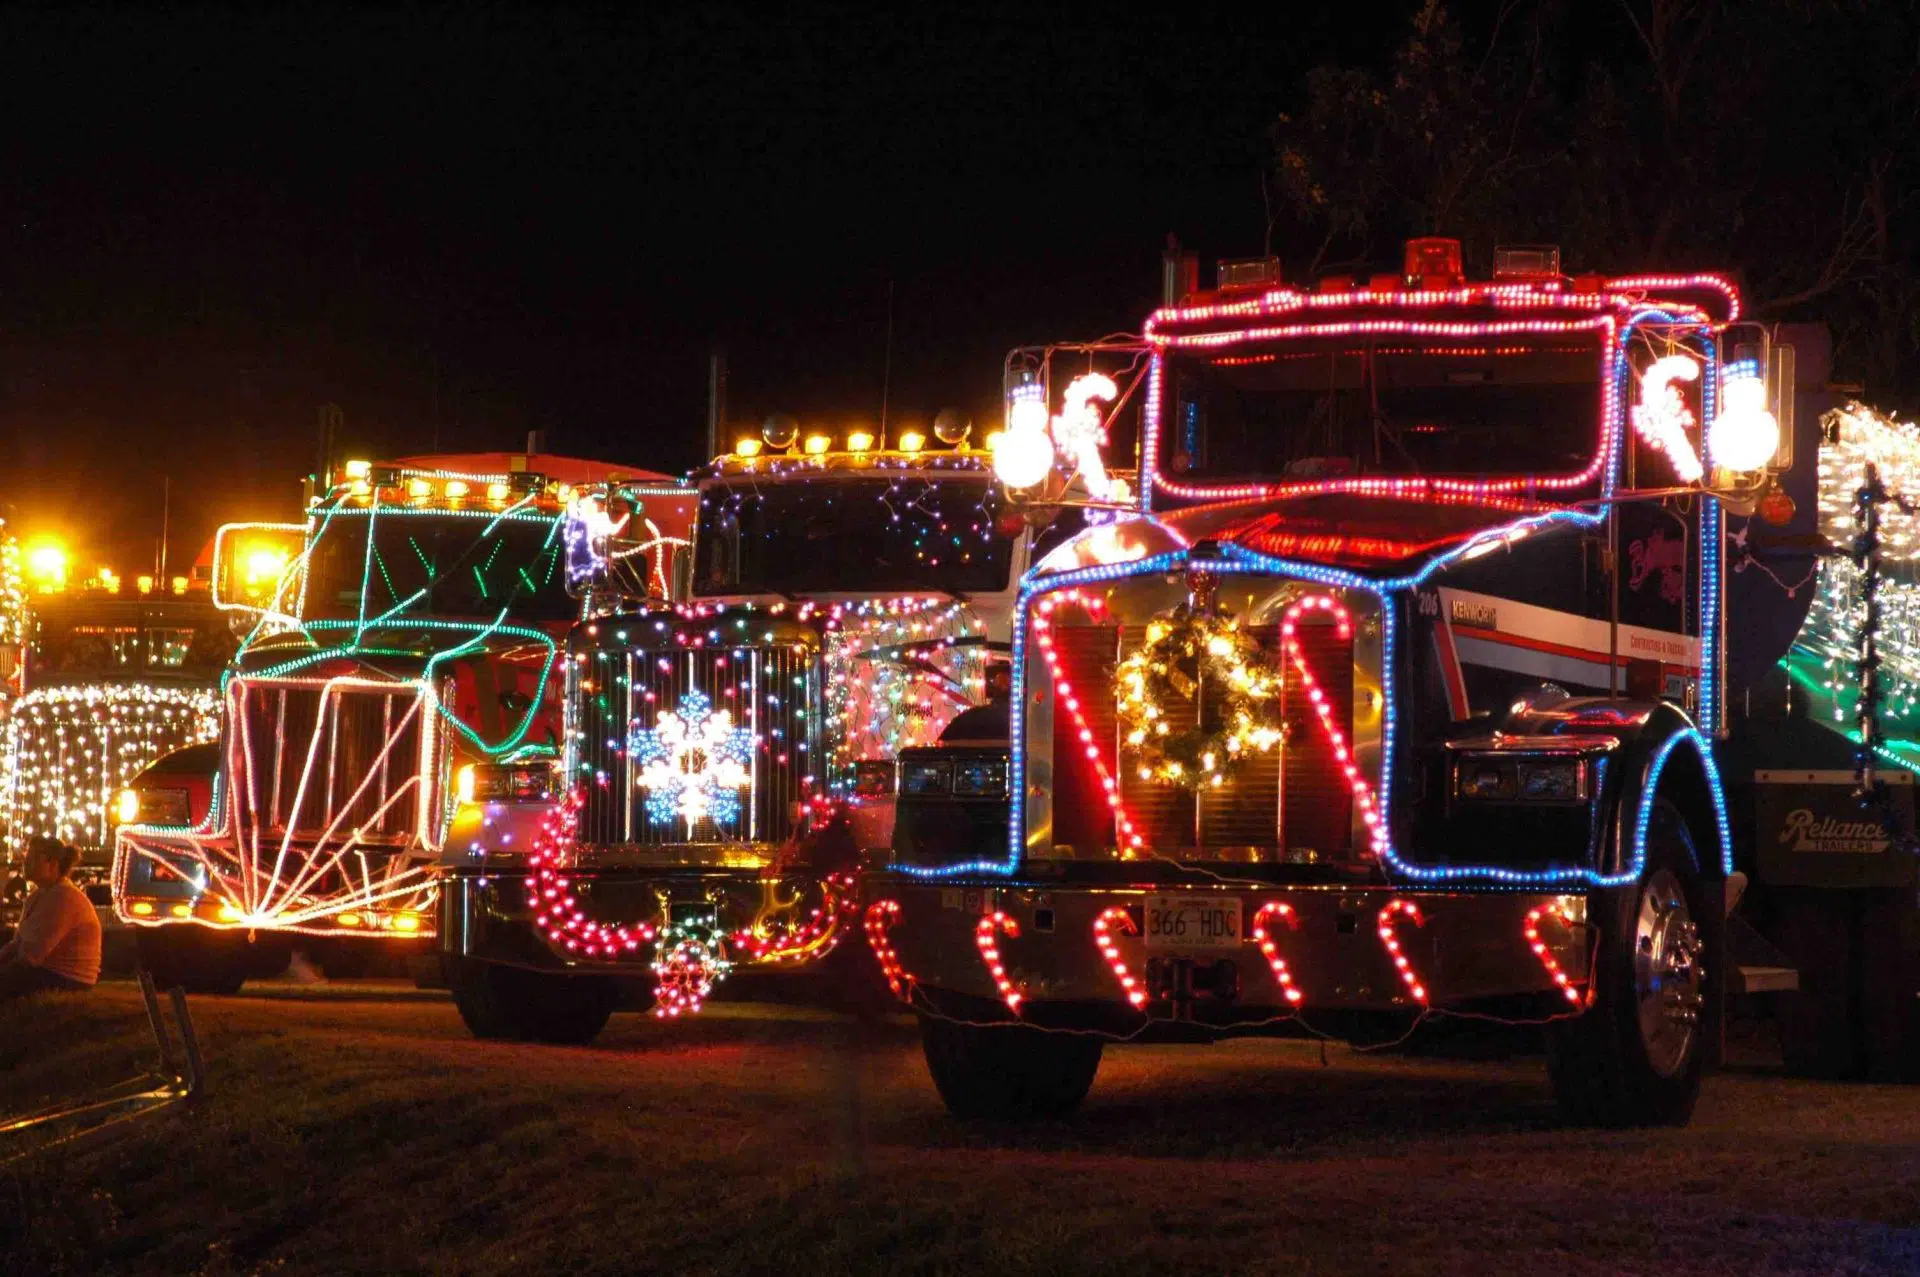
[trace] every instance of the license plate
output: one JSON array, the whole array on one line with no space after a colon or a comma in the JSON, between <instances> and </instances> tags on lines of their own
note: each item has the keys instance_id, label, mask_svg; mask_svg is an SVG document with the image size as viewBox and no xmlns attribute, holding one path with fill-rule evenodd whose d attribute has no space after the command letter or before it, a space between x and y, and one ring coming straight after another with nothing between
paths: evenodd
<instances>
[{"instance_id":1,"label":"license plate","mask_svg":"<svg viewBox=\"0 0 1920 1277\"><path fill-rule=\"evenodd\" d=\"M1238 898L1221 896L1148 896L1145 903L1145 947L1158 950L1225 949L1238 947L1241 942L1242 903Z\"/></svg>"}]
</instances>

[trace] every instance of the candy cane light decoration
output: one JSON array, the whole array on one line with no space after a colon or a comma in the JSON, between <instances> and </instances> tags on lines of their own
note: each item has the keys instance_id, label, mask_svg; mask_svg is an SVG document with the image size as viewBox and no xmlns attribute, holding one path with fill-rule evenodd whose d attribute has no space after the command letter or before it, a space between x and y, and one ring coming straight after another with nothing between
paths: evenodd
<instances>
[{"instance_id":1,"label":"candy cane light decoration","mask_svg":"<svg viewBox=\"0 0 1920 1277\"><path fill-rule=\"evenodd\" d=\"M1284 922L1289 929L1297 930L1299 926L1298 915L1291 905L1281 901L1268 901L1255 913L1249 933L1258 946L1287 1002L1296 1006L1304 999L1301 991L1295 986L1288 964L1272 938L1266 921L1271 918Z\"/></svg>"},{"instance_id":2,"label":"candy cane light decoration","mask_svg":"<svg viewBox=\"0 0 1920 1277\"><path fill-rule=\"evenodd\" d=\"M1128 969L1112 936L1112 931L1115 927L1127 934L1135 934L1137 930L1128 909L1123 906L1114 906L1103 911L1094 921L1093 931L1096 944L1131 1005L1137 1009L1145 1009L1148 995Z\"/></svg>"}]
</instances>

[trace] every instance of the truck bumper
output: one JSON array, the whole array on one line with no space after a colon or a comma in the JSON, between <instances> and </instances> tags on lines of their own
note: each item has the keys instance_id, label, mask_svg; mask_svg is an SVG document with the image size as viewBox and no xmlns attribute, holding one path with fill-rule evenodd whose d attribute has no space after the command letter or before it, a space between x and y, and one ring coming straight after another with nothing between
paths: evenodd
<instances>
[{"instance_id":1,"label":"truck bumper","mask_svg":"<svg viewBox=\"0 0 1920 1277\"><path fill-rule=\"evenodd\" d=\"M863 896L866 937L903 1000L945 1014L1020 1019L1040 1025L1129 1031L1155 1019L1219 1030L1248 1029L1304 1014L1404 1012L1477 1007L1523 1019L1570 1014L1584 1007L1594 937L1586 924L1585 895L1438 892L1377 887L1071 886L1025 882L936 883L888 876L870 878ZM1151 946L1144 934L1149 899L1169 896L1206 905L1239 904L1238 939L1188 947Z\"/></svg>"},{"instance_id":2,"label":"truck bumper","mask_svg":"<svg viewBox=\"0 0 1920 1277\"><path fill-rule=\"evenodd\" d=\"M637 869L569 870L566 881L588 915L603 922L659 926L669 921L694 924L716 936L728 961L738 968L807 969L838 948L855 925L858 897L850 879L748 869ZM587 957L552 937L538 924L532 902L533 880L524 868L448 871L441 880L438 913L441 952L449 956L551 971L586 971L636 975L650 972L655 948L644 943L617 958Z\"/></svg>"}]
</instances>

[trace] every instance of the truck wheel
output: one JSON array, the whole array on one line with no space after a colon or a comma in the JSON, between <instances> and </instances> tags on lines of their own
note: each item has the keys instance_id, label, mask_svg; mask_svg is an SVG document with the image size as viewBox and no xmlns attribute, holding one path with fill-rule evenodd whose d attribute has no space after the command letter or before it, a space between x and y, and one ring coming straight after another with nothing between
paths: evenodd
<instances>
[{"instance_id":1,"label":"truck wheel","mask_svg":"<svg viewBox=\"0 0 1920 1277\"><path fill-rule=\"evenodd\" d=\"M232 995L238 993L249 974L247 951L231 943L226 935L195 926L172 926L138 929L136 943L139 968L149 973L160 991L178 987L195 994Z\"/></svg>"},{"instance_id":2,"label":"truck wheel","mask_svg":"<svg viewBox=\"0 0 1920 1277\"><path fill-rule=\"evenodd\" d=\"M1691 836L1676 809L1657 801L1648 829L1646 864L1639 884L1590 892L1589 921L1600 929L1594 976L1595 1002L1582 1016L1552 1025L1548 1037L1549 1069L1558 1103L1566 1117L1580 1124L1619 1127L1686 1124L1697 1100L1707 1048L1703 1014L1718 990L1724 955L1706 952L1700 936L1716 903L1707 890Z\"/></svg>"},{"instance_id":3,"label":"truck wheel","mask_svg":"<svg viewBox=\"0 0 1920 1277\"><path fill-rule=\"evenodd\" d=\"M469 1030L478 1038L523 1041L560 1045L587 1045L602 1031L619 999L619 986L607 977L556 975L497 964L467 960L455 965L450 982L455 1004Z\"/></svg>"},{"instance_id":4,"label":"truck wheel","mask_svg":"<svg viewBox=\"0 0 1920 1277\"><path fill-rule=\"evenodd\" d=\"M1102 1040L1091 1035L1050 1033L1023 1026L974 1026L922 1015L921 1026L923 1053L937 1089L950 1112L961 1118L1005 1119L1059 1117L1077 1108L1091 1088L1102 1054Z\"/></svg>"}]
</instances>

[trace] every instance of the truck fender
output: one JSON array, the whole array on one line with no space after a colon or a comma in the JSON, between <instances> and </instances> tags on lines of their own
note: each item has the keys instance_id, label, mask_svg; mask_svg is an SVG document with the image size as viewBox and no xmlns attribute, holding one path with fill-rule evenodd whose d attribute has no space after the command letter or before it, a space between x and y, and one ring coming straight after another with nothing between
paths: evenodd
<instances>
[{"instance_id":1,"label":"truck fender","mask_svg":"<svg viewBox=\"0 0 1920 1277\"><path fill-rule=\"evenodd\" d=\"M1644 711L1645 717L1623 740L1622 748L1609 760L1600 798L1613 813L1610 838L1604 843L1599 873L1623 883L1637 879L1643 862L1647 829L1655 801L1664 800L1677 809L1693 836L1701 858L1700 872L1712 880L1723 880L1732 872L1732 844L1724 791L1710 741L1681 709L1667 702L1613 703L1622 710Z\"/></svg>"}]
</instances>

